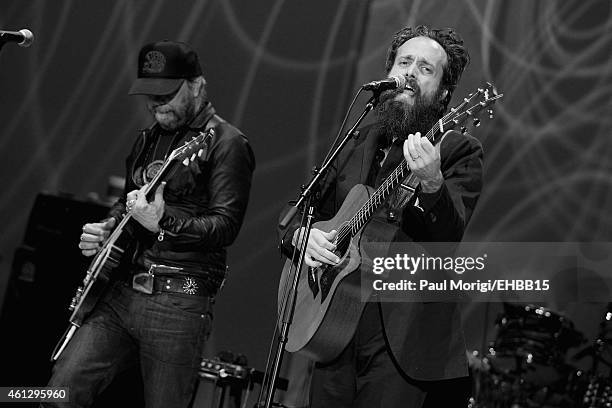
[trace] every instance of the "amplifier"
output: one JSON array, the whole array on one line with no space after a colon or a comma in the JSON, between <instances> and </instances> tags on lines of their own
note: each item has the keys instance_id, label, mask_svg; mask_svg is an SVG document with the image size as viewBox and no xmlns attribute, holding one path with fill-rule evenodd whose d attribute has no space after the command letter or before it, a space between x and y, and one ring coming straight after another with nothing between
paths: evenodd
<instances>
[{"instance_id":1,"label":"amplifier","mask_svg":"<svg viewBox=\"0 0 612 408\"><path fill-rule=\"evenodd\" d=\"M244 408L253 390L255 384L261 384L264 373L258 370L246 366L246 364L239 364L223 361L219 358L211 359L204 358L201 362L199 374L201 380L196 391L195 403L193 405L194 408ZM276 385L277 390L287 390L288 384L288 380L284 378L278 378ZM243 361L246 363L246 357Z\"/></svg>"}]
</instances>

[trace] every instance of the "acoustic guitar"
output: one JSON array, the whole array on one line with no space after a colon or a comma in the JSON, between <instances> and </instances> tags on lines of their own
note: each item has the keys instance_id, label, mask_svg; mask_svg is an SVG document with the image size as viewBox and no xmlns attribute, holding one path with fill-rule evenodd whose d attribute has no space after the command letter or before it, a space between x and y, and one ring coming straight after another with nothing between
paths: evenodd
<instances>
[{"instance_id":1,"label":"acoustic guitar","mask_svg":"<svg viewBox=\"0 0 612 408\"><path fill-rule=\"evenodd\" d=\"M369 295L371 288L361 284L361 278L367 274L367 268L371 263L359 247L367 241L390 242L395 232L381 226L373 216L380 207L400 185L412 196L419 182L410 170L405 159L399 164L376 190L368 186L358 184L351 189L337 213L331 220L313 223L313 227L326 232L337 230L335 254L342 260L335 266L325 264L314 269L304 264L299 277L294 315L289 331L286 351L299 352L317 362L329 362L339 355L353 337L365 304L361 299ZM466 128L461 126L471 118L475 127L480 123L479 114L486 110L492 119L493 114L492 105L504 94L498 94L490 83L486 87L468 95L462 102L439 120L425 136L435 145L439 142L446 131L460 128L465 134ZM288 283L293 281L294 261L289 258L284 265L279 286L279 305L285 305Z\"/></svg>"}]
</instances>

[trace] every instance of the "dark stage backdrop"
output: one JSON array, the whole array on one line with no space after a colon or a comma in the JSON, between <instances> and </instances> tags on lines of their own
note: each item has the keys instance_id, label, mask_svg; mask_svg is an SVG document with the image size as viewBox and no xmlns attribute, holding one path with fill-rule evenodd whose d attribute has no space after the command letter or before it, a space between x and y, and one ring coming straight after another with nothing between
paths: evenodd
<instances>
[{"instance_id":1,"label":"dark stage backdrop","mask_svg":"<svg viewBox=\"0 0 612 408\"><path fill-rule=\"evenodd\" d=\"M136 74L137 52L144 43L167 38L191 43L200 55L210 96L220 115L240 128L249 138L258 161L248 211L239 238L229 252L229 278L216 306L215 331L210 347L211 354L223 348L246 354L254 366L262 368L274 321L278 275L282 266L276 242L276 218L284 203L295 195L319 149L339 123L352 82L367 9L365 1L148 1L0 1L0 27L6 29L30 28L37 38L28 50L8 43L0 53L1 159L2 196L0 203L2 222L0 241L2 268L0 292L4 293L14 249L22 242L29 212L36 194L42 190L86 196L91 192L104 196L109 175L124 175L124 159L139 129L152 122L140 99L126 94ZM83 274L80 270L53 270L55 274Z\"/></svg>"},{"instance_id":2,"label":"dark stage backdrop","mask_svg":"<svg viewBox=\"0 0 612 408\"><path fill-rule=\"evenodd\" d=\"M451 103L456 104L467 93L485 81L492 81L505 96L496 107L496 117L470 132L483 143L485 154L484 190L464 238L468 241L612 241L612 216L609 210L612 203L612 37L608 34L612 28L612 1L537 1L523 0L501 1L474 0L452 1L421 1L377 0L372 2L357 77L358 83L380 74L389 38L398 27L423 23L438 27L455 27L463 36L472 58ZM501 304L472 304L465 307L464 319L468 349L481 349L495 337L494 321L501 309ZM605 311L605 304L567 303L552 296L547 305L568 315L592 342Z\"/></svg>"},{"instance_id":3,"label":"dark stage backdrop","mask_svg":"<svg viewBox=\"0 0 612 408\"><path fill-rule=\"evenodd\" d=\"M473 59L454 95L452 105L485 81L492 81L505 96L496 107L496 117L470 132L483 143L485 154L484 190L465 236L465 241L587 241L612 241L612 217L609 209L612 203L612 51L612 37L608 34L612 26L612 1L537 1L523 0L501 1L472 0L456 1L420 1L376 0L371 3L370 14L357 76L357 83L380 74L389 38L398 27L423 23L438 27L453 27L461 33ZM482 349L495 337L494 322L501 309L501 304L467 304L464 315L468 349ZM568 315L592 342L606 305L565 302L552 296L547 305Z\"/></svg>"},{"instance_id":4,"label":"dark stage backdrop","mask_svg":"<svg viewBox=\"0 0 612 408\"><path fill-rule=\"evenodd\" d=\"M30 28L36 35L35 43L27 50L8 44L0 54L1 235L0 297L8 278L13 251L22 240L26 221L35 195L42 190L71 193L82 197L93 191L103 196L109 175L123 175L123 159L139 128L151 122L139 99L125 95L135 74L135 61L140 45L166 37L190 42L200 54L211 97L221 115L242 129L249 137L258 160L249 209L240 236L229 252L230 278L218 302L211 354L223 348L245 353L254 365L262 368L273 325L280 257L276 248L275 224L280 207L295 194L337 129L347 103L358 84L383 76L384 56L391 34L404 25L421 23L454 27L462 34L473 58L452 103L485 80L493 82L505 95L494 120L486 122L472 133L483 142L485 153L485 188L465 238L470 241L612 241L610 180L612 175L612 56L612 3L608 1L553 0L371 1L237 1L203 1L0 0L0 29ZM466 319L469 348L478 348L493 336L492 323L500 305L468 305ZM602 305L553 303L549 305L572 315L582 331L592 335L602 310ZM56 270L56 274L78 274L82 271Z\"/></svg>"}]
</instances>

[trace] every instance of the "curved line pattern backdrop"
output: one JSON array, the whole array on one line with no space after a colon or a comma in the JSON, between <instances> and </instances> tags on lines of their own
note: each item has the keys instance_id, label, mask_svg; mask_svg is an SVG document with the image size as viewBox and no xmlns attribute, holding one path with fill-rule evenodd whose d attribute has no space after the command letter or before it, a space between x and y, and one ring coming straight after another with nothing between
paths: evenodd
<instances>
[{"instance_id":1,"label":"curved line pattern backdrop","mask_svg":"<svg viewBox=\"0 0 612 408\"><path fill-rule=\"evenodd\" d=\"M262 365L272 324L280 259L276 249L275 222L282 204L294 196L336 131L347 103L359 84L383 76L384 59L390 35L404 25L423 23L457 28L473 55L471 64L454 96L454 101L485 81L492 81L506 95L496 109L496 118L471 131L485 146L486 186L465 238L471 241L611 241L612 233L610 182L612 174L612 54L612 3L608 1L553 0L369 1L206 0L198 1L30 1L2 0L0 26L5 29L31 28L37 38L29 50L6 44L0 55L1 116L0 145L3 153L0 210L2 215L0 300L14 249L20 244L33 197L41 190L68 192L82 197L91 192L104 192L108 175L121 174L124 156L138 129L151 121L141 104L125 95L134 76L137 51L143 43L167 37L190 42L200 53L211 96L220 114L245 131L254 146L258 162L250 206L240 237L230 252L230 280L218 303L216 333L210 349L227 348L246 353L257 367ZM467 311L468 346L477 348L492 335L483 307L470 306ZM581 317L584 305L553 305Z\"/></svg>"},{"instance_id":2,"label":"curved line pattern backdrop","mask_svg":"<svg viewBox=\"0 0 612 408\"><path fill-rule=\"evenodd\" d=\"M276 217L285 202L295 193L317 153L317 148L336 125L339 108L347 97L340 90L351 88L353 77L345 75L355 69L359 43L353 38L360 33L367 2L344 0L340 2L236 1L113 1L90 0L85 2L37 0L19 8L14 0L2 8L0 27L7 29L31 28L37 38L29 50L7 44L0 55L0 72L3 124L0 143L5 159L1 162L3 192L0 201L2 215L0 300L4 292L14 251L21 243L33 200L39 191L62 192L82 198L104 196L109 175L123 175L124 157L139 129L152 121L139 100L125 95L134 76L138 49L145 43L167 37L190 42L199 52L212 99L221 115L241 128L250 139L256 153L258 163L249 210L238 241L230 251L230 278L217 304L217 328L209 346L211 355L220 349L231 349L247 354L255 366L261 367L274 320L275 286L282 265L276 249ZM57 273L82 275L83 271L51 271ZM70 299L57 299L66 305Z\"/></svg>"},{"instance_id":3,"label":"curved line pattern backdrop","mask_svg":"<svg viewBox=\"0 0 612 408\"><path fill-rule=\"evenodd\" d=\"M372 4L364 51L360 60L358 79L362 82L380 72L386 49L386 40L398 26L417 23L454 27L463 35L473 59L455 93L453 103L484 81L492 81L505 96L496 107L496 117L470 132L483 142L485 153L485 188L465 237L466 241L610 241L612 237L612 217L608 210L611 206L612 154L612 39L609 34L612 28L612 1L485 1L467 0L459 2L381 1ZM475 304L467 306L464 315L468 347L484 350L487 342L493 339L494 318L501 309L499 304ZM602 305L563 303L551 297L548 306L567 313L588 338L593 339L603 309Z\"/></svg>"}]
</instances>

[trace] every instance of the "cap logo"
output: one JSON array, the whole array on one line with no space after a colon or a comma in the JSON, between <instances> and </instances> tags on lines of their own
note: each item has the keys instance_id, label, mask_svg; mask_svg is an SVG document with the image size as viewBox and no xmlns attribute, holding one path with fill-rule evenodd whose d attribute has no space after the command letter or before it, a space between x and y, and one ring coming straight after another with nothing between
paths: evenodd
<instances>
[{"instance_id":1,"label":"cap logo","mask_svg":"<svg viewBox=\"0 0 612 408\"><path fill-rule=\"evenodd\" d=\"M166 58L161 52L157 51L149 51L145 56L145 60L142 69L142 73L156 74L160 73L164 70L166 63Z\"/></svg>"}]
</instances>

